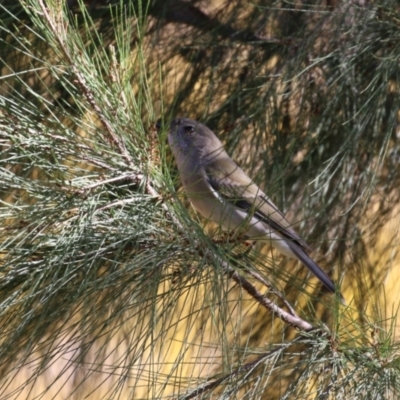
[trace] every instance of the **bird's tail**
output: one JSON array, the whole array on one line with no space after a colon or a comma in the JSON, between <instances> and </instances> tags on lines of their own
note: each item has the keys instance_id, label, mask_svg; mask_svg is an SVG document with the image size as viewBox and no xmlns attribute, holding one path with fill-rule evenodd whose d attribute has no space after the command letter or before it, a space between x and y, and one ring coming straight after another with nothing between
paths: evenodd
<instances>
[{"instance_id":1,"label":"bird's tail","mask_svg":"<svg viewBox=\"0 0 400 400\"><path fill-rule=\"evenodd\" d=\"M315 275L328 290L333 293L338 293L340 296L342 304L346 304L343 296L337 289L335 283L331 279L321 268L316 262L309 257L307 253L299 247L299 246L292 242L287 242L292 251L297 258Z\"/></svg>"}]
</instances>

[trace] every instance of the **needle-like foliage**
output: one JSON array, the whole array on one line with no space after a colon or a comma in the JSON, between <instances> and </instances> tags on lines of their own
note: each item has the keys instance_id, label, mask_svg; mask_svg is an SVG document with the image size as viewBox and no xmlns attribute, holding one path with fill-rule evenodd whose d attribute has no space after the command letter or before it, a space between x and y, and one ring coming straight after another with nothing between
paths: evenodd
<instances>
[{"instance_id":1,"label":"needle-like foliage","mask_svg":"<svg viewBox=\"0 0 400 400\"><path fill-rule=\"evenodd\" d=\"M0 7L0 399L76 398L111 399L211 398L270 399L314 398L323 399L385 399L398 397L400 376L398 352L397 309L399 304L396 269L399 263L399 98L400 9L396 1L324 1L291 3L271 1L103 1L20 0ZM166 128L157 133L154 123L160 116L165 123L178 114L200 120L212 128L224 142L228 151L287 214L315 250L314 257L341 284L347 307L308 280L303 267L287 263L266 248L234 237L221 236L215 227L198 218L187 206L166 142Z\"/></svg>"}]
</instances>

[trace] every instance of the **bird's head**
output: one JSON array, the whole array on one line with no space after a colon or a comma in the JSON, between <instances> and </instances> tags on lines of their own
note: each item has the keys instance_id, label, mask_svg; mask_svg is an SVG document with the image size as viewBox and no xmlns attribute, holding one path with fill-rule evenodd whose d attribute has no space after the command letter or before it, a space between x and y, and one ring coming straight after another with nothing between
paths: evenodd
<instances>
[{"instance_id":1,"label":"bird's head","mask_svg":"<svg viewBox=\"0 0 400 400\"><path fill-rule=\"evenodd\" d=\"M200 160L214 156L222 151L223 151L223 145L213 132L208 127L197 121L186 118L177 118L171 121L168 136L169 143L174 154L177 159L190 156Z\"/></svg>"}]
</instances>

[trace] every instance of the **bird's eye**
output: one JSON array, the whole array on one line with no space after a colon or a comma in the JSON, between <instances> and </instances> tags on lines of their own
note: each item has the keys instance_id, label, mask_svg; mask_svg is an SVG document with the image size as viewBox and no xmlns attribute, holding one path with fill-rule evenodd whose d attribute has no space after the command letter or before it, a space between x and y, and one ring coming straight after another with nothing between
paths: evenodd
<instances>
[{"instance_id":1,"label":"bird's eye","mask_svg":"<svg viewBox=\"0 0 400 400\"><path fill-rule=\"evenodd\" d=\"M184 129L185 133L188 134L193 134L194 132L194 128L191 126L185 126Z\"/></svg>"}]
</instances>

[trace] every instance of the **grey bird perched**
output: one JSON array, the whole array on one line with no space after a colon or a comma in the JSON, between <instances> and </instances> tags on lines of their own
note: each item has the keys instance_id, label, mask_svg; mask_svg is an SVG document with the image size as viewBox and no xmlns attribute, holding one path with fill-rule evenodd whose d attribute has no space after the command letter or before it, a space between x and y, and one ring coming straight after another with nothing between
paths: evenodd
<instances>
[{"instance_id":1,"label":"grey bird perched","mask_svg":"<svg viewBox=\"0 0 400 400\"><path fill-rule=\"evenodd\" d=\"M241 232L245 236L252 239L260 238L270 241L272 245L282 253L290 257L298 259L318 278L329 291L336 293L335 284L328 276L308 254L310 248L292 228L290 224L279 210L265 194L229 156L224 149L222 143L210 129L197 121L186 118L176 118L171 122L168 137L168 141L176 160L181 180L192 206L204 217L219 224L224 230Z\"/></svg>"}]
</instances>

